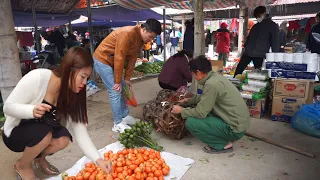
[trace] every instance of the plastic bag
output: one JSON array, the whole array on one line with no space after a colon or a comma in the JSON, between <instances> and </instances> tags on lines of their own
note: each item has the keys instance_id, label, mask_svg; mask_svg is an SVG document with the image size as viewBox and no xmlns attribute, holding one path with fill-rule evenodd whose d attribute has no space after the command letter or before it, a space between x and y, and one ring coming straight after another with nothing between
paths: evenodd
<instances>
[{"instance_id":1,"label":"plastic bag","mask_svg":"<svg viewBox=\"0 0 320 180\"><path fill-rule=\"evenodd\" d=\"M138 105L138 104L133 93L132 88L131 88L127 85L126 84L123 88L123 96L125 100L127 105L135 107L139 106Z\"/></svg>"},{"instance_id":2,"label":"plastic bag","mask_svg":"<svg viewBox=\"0 0 320 180\"><path fill-rule=\"evenodd\" d=\"M312 104L304 104L298 111L291 120L291 125L293 128L298 130L302 132L311 136L320 138L320 105L319 103L316 103Z\"/></svg>"},{"instance_id":3,"label":"plastic bag","mask_svg":"<svg viewBox=\"0 0 320 180\"><path fill-rule=\"evenodd\" d=\"M176 91L176 92L187 93L188 93L188 88L186 86L182 86L177 90Z\"/></svg>"}]
</instances>

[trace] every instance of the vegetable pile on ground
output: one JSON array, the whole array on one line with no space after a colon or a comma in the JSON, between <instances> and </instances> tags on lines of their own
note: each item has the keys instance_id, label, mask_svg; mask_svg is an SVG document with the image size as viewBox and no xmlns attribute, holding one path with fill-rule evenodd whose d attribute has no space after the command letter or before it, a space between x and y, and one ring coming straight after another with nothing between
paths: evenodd
<instances>
[{"instance_id":1,"label":"vegetable pile on ground","mask_svg":"<svg viewBox=\"0 0 320 180\"><path fill-rule=\"evenodd\" d=\"M160 73L163 65L165 63L161 62L147 63L143 62L145 63L143 63L135 68L136 71L142 72L146 74L153 74Z\"/></svg>"},{"instance_id":2,"label":"vegetable pile on ground","mask_svg":"<svg viewBox=\"0 0 320 180\"><path fill-rule=\"evenodd\" d=\"M132 73L132 77L137 78L142 77L145 75L143 74L145 73L134 70L133 75Z\"/></svg>"},{"instance_id":3,"label":"vegetable pile on ground","mask_svg":"<svg viewBox=\"0 0 320 180\"><path fill-rule=\"evenodd\" d=\"M144 146L151 148L158 151L162 151L164 149L163 147L158 145L151 137L151 135L153 128L152 124L147 122L141 121L133 125L131 129L126 129L125 132L121 133L119 137L119 139L120 143L124 145L127 148L143 147Z\"/></svg>"},{"instance_id":4,"label":"vegetable pile on ground","mask_svg":"<svg viewBox=\"0 0 320 180\"><path fill-rule=\"evenodd\" d=\"M170 171L170 168L161 157L160 152L152 149L150 150L143 148L138 149L124 149L116 153L110 151L104 154L104 160L111 160L113 165L113 172L109 174L105 174L102 170L93 163L89 163L85 164L85 168L79 172L76 176L69 176L65 173L62 174L62 179L65 180L128 180L164 180L164 176L168 175Z\"/></svg>"}]
</instances>

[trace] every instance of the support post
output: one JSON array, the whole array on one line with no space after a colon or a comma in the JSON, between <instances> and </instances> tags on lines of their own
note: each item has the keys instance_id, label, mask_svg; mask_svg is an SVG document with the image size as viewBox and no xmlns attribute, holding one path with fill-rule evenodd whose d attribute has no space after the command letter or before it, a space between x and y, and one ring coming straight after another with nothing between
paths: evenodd
<instances>
[{"instance_id":1,"label":"support post","mask_svg":"<svg viewBox=\"0 0 320 180\"><path fill-rule=\"evenodd\" d=\"M73 33L72 30L71 17L72 19L72 13L69 13L68 20L69 25L68 23L68 28L69 30L68 31L72 34Z\"/></svg>"},{"instance_id":2,"label":"support post","mask_svg":"<svg viewBox=\"0 0 320 180\"><path fill-rule=\"evenodd\" d=\"M204 29L204 21L203 10L204 0L195 0L194 3L194 43L194 57L196 57L200 55L205 55Z\"/></svg>"},{"instance_id":3,"label":"support post","mask_svg":"<svg viewBox=\"0 0 320 180\"><path fill-rule=\"evenodd\" d=\"M243 50L242 46L244 43L248 34L248 8L246 7L241 7L240 5L239 14L239 26L238 43L238 55L239 57Z\"/></svg>"},{"instance_id":4,"label":"support post","mask_svg":"<svg viewBox=\"0 0 320 180\"><path fill-rule=\"evenodd\" d=\"M196 57L200 55L205 55L205 51L204 32L204 18L203 14L204 4L204 0L195 0L194 3L194 57ZM191 91L193 94L197 94L198 84L198 82L193 78L192 80Z\"/></svg>"},{"instance_id":5,"label":"support post","mask_svg":"<svg viewBox=\"0 0 320 180\"><path fill-rule=\"evenodd\" d=\"M183 14L182 17L182 42L184 40L185 26L185 14Z\"/></svg>"},{"instance_id":6,"label":"support post","mask_svg":"<svg viewBox=\"0 0 320 180\"><path fill-rule=\"evenodd\" d=\"M164 41L163 48L163 56L165 62L166 60L166 42L167 44L166 39L166 11L164 7L163 12L163 43Z\"/></svg>"},{"instance_id":7,"label":"support post","mask_svg":"<svg viewBox=\"0 0 320 180\"><path fill-rule=\"evenodd\" d=\"M13 18L11 5L11 1L5 0L0 0L0 19L6 19L0 22L0 56L0 86L1 94L3 102L5 102L7 98L21 78L21 71L19 57L19 53L17 45L17 39L15 31Z\"/></svg>"},{"instance_id":8,"label":"support post","mask_svg":"<svg viewBox=\"0 0 320 180\"><path fill-rule=\"evenodd\" d=\"M92 22L91 6L91 4L90 0L87 0L87 7L88 23L89 36L90 42L90 49L92 55L94 52L93 37ZM96 81L96 73L94 69L93 70L93 81L97 82Z\"/></svg>"},{"instance_id":9,"label":"support post","mask_svg":"<svg viewBox=\"0 0 320 180\"><path fill-rule=\"evenodd\" d=\"M36 46L37 50L36 49L37 55L40 51L40 39L37 25L36 18L35 5L36 1L34 0L32 0L32 13L33 17L34 29L34 37L36 42Z\"/></svg>"}]
</instances>

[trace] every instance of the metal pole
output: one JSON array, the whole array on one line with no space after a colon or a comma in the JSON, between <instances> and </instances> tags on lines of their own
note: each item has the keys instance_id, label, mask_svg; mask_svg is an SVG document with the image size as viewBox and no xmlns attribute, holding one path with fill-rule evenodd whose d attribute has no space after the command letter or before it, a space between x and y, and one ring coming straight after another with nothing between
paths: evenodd
<instances>
[{"instance_id":1,"label":"metal pole","mask_svg":"<svg viewBox=\"0 0 320 180\"><path fill-rule=\"evenodd\" d=\"M69 24L68 28L70 33L74 33L72 31L72 27L71 23L72 13L69 13L68 21L70 22L68 22Z\"/></svg>"},{"instance_id":2,"label":"metal pole","mask_svg":"<svg viewBox=\"0 0 320 180\"><path fill-rule=\"evenodd\" d=\"M163 54L164 60L165 62L166 60L166 42L167 44L166 39L166 11L164 7L163 12L163 28L164 26L163 31L163 36L164 40L163 38L164 46L163 44L164 49L163 47L164 56Z\"/></svg>"},{"instance_id":3,"label":"metal pole","mask_svg":"<svg viewBox=\"0 0 320 180\"><path fill-rule=\"evenodd\" d=\"M93 36L92 31L93 33L92 26L92 21L91 8L90 4L91 4L90 0L87 0L87 6L88 22L89 35L90 41L90 47L91 53L92 55L94 51L93 42ZM94 68L93 70L93 81L97 82L96 81L96 74Z\"/></svg>"},{"instance_id":4,"label":"metal pole","mask_svg":"<svg viewBox=\"0 0 320 180\"><path fill-rule=\"evenodd\" d=\"M185 26L185 14L183 14L182 17L182 40L184 40Z\"/></svg>"},{"instance_id":5,"label":"metal pole","mask_svg":"<svg viewBox=\"0 0 320 180\"><path fill-rule=\"evenodd\" d=\"M38 32L37 28L38 30L36 19L35 4L35 0L32 0L32 13L33 17L34 29L35 30L34 33L34 37L36 41L36 43L37 51L36 49L37 55L40 51L40 41Z\"/></svg>"}]
</instances>

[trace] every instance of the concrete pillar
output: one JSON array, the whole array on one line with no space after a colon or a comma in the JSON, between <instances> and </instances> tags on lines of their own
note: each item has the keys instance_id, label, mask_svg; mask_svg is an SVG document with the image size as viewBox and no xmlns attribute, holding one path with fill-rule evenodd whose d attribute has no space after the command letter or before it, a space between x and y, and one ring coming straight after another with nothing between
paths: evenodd
<instances>
[{"instance_id":1,"label":"concrete pillar","mask_svg":"<svg viewBox=\"0 0 320 180\"><path fill-rule=\"evenodd\" d=\"M13 18L11 6L11 1L5 0L0 0L0 18L3 21L0 21L0 54L0 88L3 101L4 102L21 78L22 77L21 73L19 55L17 44L17 39L14 27L14 23Z\"/></svg>"}]
</instances>

